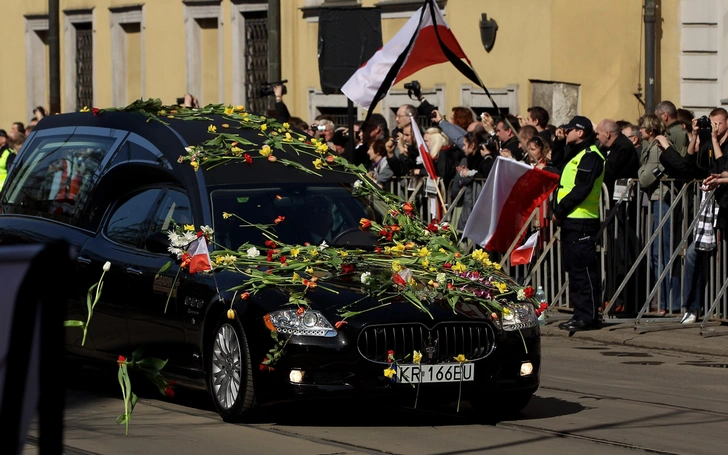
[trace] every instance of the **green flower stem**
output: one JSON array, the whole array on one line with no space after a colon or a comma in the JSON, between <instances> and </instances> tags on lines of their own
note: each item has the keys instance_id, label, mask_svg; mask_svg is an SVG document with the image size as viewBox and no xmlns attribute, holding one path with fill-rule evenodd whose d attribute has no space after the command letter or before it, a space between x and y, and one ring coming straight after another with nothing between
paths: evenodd
<instances>
[{"instance_id":1,"label":"green flower stem","mask_svg":"<svg viewBox=\"0 0 728 455\"><path fill-rule=\"evenodd\" d=\"M461 362L460 361L461 378L460 376L458 399L457 408L456 412L459 412L460 405L461 399L462 386L463 378L463 363Z\"/></svg>"},{"instance_id":2,"label":"green flower stem","mask_svg":"<svg viewBox=\"0 0 728 455\"><path fill-rule=\"evenodd\" d=\"M169 302L174 291L174 288L177 282L180 272L183 269L180 265L174 279L169 293L165 304L164 314L166 314Z\"/></svg>"},{"instance_id":3,"label":"green flower stem","mask_svg":"<svg viewBox=\"0 0 728 455\"><path fill-rule=\"evenodd\" d=\"M101 294L101 290L103 286L103 280L106 272L104 269L100 278L99 282L93 285L89 290L87 294L87 320L83 327L82 347L84 346L87 335L88 329L94 309L100 298ZM91 300L91 293L95 291L93 300Z\"/></svg>"}]
</instances>

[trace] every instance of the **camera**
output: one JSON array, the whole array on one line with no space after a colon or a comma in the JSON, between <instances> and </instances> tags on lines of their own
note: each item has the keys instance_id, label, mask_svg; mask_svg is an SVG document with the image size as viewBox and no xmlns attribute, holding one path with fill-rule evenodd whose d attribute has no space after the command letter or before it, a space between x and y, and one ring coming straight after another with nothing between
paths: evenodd
<instances>
[{"instance_id":1,"label":"camera","mask_svg":"<svg viewBox=\"0 0 728 455\"><path fill-rule=\"evenodd\" d=\"M408 90L408 95L411 99L419 99L421 96L421 87L420 83L416 80L404 84L404 88ZM414 94L414 98L413 97Z\"/></svg>"},{"instance_id":2,"label":"camera","mask_svg":"<svg viewBox=\"0 0 728 455\"><path fill-rule=\"evenodd\" d=\"M651 171L654 177L658 180L664 175L664 172L659 167L655 167Z\"/></svg>"},{"instance_id":3,"label":"camera","mask_svg":"<svg viewBox=\"0 0 728 455\"><path fill-rule=\"evenodd\" d=\"M706 116L704 115L697 119L697 126L701 129L705 129L712 130L712 125L710 119Z\"/></svg>"},{"instance_id":4,"label":"camera","mask_svg":"<svg viewBox=\"0 0 728 455\"><path fill-rule=\"evenodd\" d=\"M282 95L287 94L287 90L284 84L288 82L288 80L280 80L282 81L266 82L262 84L259 93L259 97L264 97L269 96L274 94L274 87L278 85L282 85Z\"/></svg>"},{"instance_id":5,"label":"camera","mask_svg":"<svg viewBox=\"0 0 728 455\"><path fill-rule=\"evenodd\" d=\"M492 153L498 153L500 150L500 145L496 135L495 132L490 132L489 135L488 139L482 144L486 147L486 149Z\"/></svg>"},{"instance_id":6,"label":"camera","mask_svg":"<svg viewBox=\"0 0 728 455\"><path fill-rule=\"evenodd\" d=\"M179 97L177 98L176 99L176 104L180 106L183 106L184 104L184 97Z\"/></svg>"}]
</instances>

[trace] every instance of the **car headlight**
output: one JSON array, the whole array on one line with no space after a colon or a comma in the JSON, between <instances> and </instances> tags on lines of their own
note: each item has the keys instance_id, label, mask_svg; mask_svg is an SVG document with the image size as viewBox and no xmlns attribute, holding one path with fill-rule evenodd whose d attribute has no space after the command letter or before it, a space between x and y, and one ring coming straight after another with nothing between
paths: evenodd
<instances>
[{"instance_id":1,"label":"car headlight","mask_svg":"<svg viewBox=\"0 0 728 455\"><path fill-rule=\"evenodd\" d=\"M295 309L286 309L272 312L265 316L265 322L269 329L277 331L284 334L311 336L330 337L336 336L337 332L332 325L320 312L313 310L304 310L302 313Z\"/></svg>"},{"instance_id":2,"label":"car headlight","mask_svg":"<svg viewBox=\"0 0 728 455\"><path fill-rule=\"evenodd\" d=\"M533 305L529 303L510 303L504 306L504 310L502 318L503 326L503 330L510 331L534 327L539 325L537 316Z\"/></svg>"}]
</instances>

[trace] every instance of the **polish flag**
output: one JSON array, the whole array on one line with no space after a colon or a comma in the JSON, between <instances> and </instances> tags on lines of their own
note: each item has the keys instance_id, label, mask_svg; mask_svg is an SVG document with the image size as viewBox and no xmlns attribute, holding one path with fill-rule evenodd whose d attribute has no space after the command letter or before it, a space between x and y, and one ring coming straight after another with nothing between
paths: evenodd
<instances>
[{"instance_id":1,"label":"polish flag","mask_svg":"<svg viewBox=\"0 0 728 455\"><path fill-rule=\"evenodd\" d=\"M529 237L523 245L516 249L511 253L511 266L528 264L531 262L539 236L539 232L537 231Z\"/></svg>"},{"instance_id":2,"label":"polish flag","mask_svg":"<svg viewBox=\"0 0 728 455\"><path fill-rule=\"evenodd\" d=\"M191 257L191 261L189 265L189 273L192 274L202 271L208 271L212 270L210 257L205 236L200 236L189 244L187 251Z\"/></svg>"},{"instance_id":3,"label":"polish flag","mask_svg":"<svg viewBox=\"0 0 728 455\"><path fill-rule=\"evenodd\" d=\"M472 66L443 17L439 7L431 0L426 0L424 5L417 10L401 30L366 62L342 87L341 91L356 104L371 112L379 101L385 96L394 84L426 67L456 59L466 59L471 68Z\"/></svg>"},{"instance_id":4,"label":"polish flag","mask_svg":"<svg viewBox=\"0 0 728 455\"><path fill-rule=\"evenodd\" d=\"M506 253L531 213L544 202L558 184L559 176L550 172L535 168L515 160L497 157L493 167L467 221L463 234L488 251Z\"/></svg>"},{"instance_id":5,"label":"polish flag","mask_svg":"<svg viewBox=\"0 0 728 455\"><path fill-rule=\"evenodd\" d=\"M431 179L435 180L438 178L435 166L433 161L415 118L410 113L411 126L412 134L414 135L419 153L428 174Z\"/></svg>"}]
</instances>

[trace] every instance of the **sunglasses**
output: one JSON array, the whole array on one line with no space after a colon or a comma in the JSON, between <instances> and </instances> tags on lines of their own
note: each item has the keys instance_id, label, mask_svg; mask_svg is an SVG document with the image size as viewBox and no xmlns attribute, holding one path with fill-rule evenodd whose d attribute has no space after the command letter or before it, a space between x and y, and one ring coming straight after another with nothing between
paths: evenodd
<instances>
[{"instance_id":1,"label":"sunglasses","mask_svg":"<svg viewBox=\"0 0 728 455\"><path fill-rule=\"evenodd\" d=\"M540 136L534 136L528 141L531 142L532 142L541 147L545 144Z\"/></svg>"}]
</instances>

